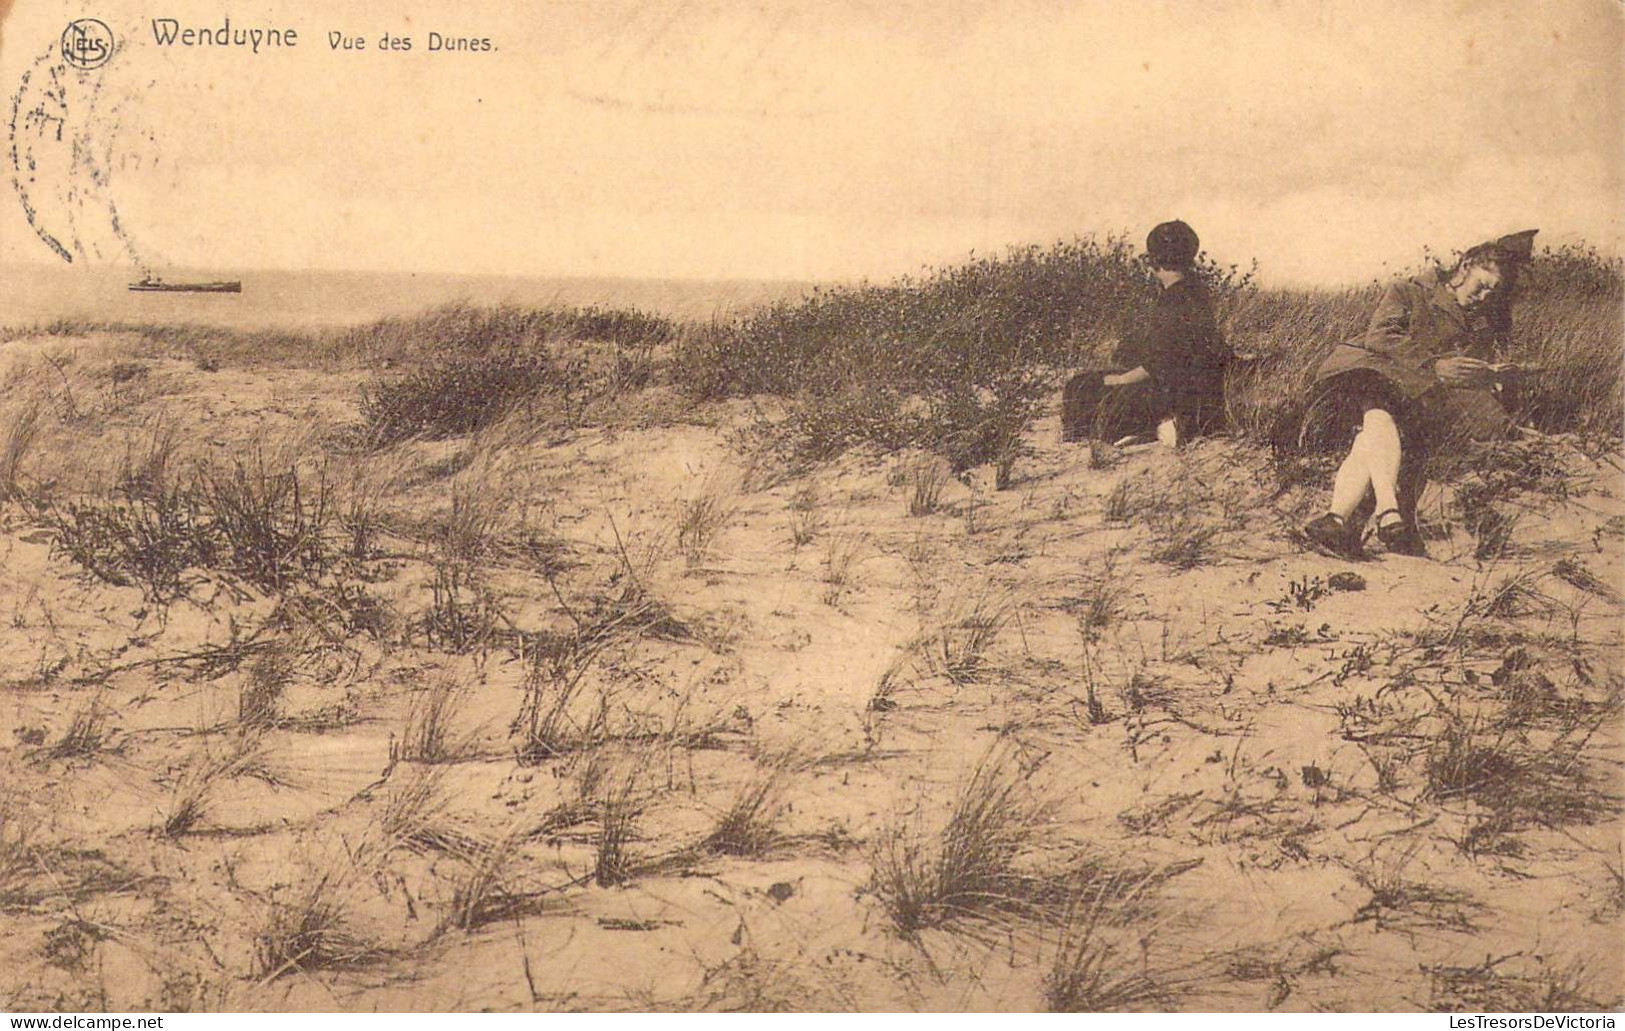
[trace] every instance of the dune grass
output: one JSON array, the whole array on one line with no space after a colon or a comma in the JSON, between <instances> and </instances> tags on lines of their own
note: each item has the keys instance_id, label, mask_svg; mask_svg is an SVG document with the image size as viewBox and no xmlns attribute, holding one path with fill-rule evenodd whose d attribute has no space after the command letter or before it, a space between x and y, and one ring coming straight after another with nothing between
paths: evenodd
<instances>
[{"instance_id":1,"label":"dune grass","mask_svg":"<svg viewBox=\"0 0 1625 1031\"><path fill-rule=\"evenodd\" d=\"M168 324L60 318L44 324L10 327L0 332L0 341L30 336L77 337L99 332L136 336L151 349L192 358L211 367L275 365L326 369L378 368L449 353L478 353L551 342L600 341L631 349L670 340L680 329L671 319L634 309L566 306L524 307L513 305L480 306L454 301L414 315L385 317L362 325L324 329L238 329L202 324Z\"/></svg>"},{"instance_id":2,"label":"dune grass","mask_svg":"<svg viewBox=\"0 0 1625 1031\"><path fill-rule=\"evenodd\" d=\"M426 764L455 762L468 753L472 746L471 734L457 732L455 725L466 689L456 678L442 675L432 679L428 685L415 695L409 705L400 741L393 748L390 760Z\"/></svg>"},{"instance_id":3,"label":"dune grass","mask_svg":"<svg viewBox=\"0 0 1625 1031\"><path fill-rule=\"evenodd\" d=\"M108 724L111 715L97 699L93 699L75 711L67 728L60 739L51 746L48 753L52 758L63 759L77 758L95 755L106 748L110 739Z\"/></svg>"},{"instance_id":4,"label":"dune grass","mask_svg":"<svg viewBox=\"0 0 1625 1031\"><path fill-rule=\"evenodd\" d=\"M712 322L687 324L629 309L448 305L420 314L335 330L293 332L61 321L25 331L66 337L96 330L134 334L153 350L227 364L268 363L374 371L361 396L361 438L375 445L471 433L524 407L549 420L574 421L592 401L667 381L695 400L777 395L788 403L773 423L774 438L795 461L824 461L858 446L893 451L915 446L942 454L955 473L991 461L1007 484L1020 449L1015 446L1070 370L1108 363L1116 343L1146 314L1157 288L1134 243L1121 236L1024 247L884 283L828 287ZM1514 336L1506 358L1531 368L1512 393L1521 420L1542 431L1617 443L1625 420L1620 381L1625 352L1620 327L1625 267L1585 245L1542 251L1523 273L1514 307ZM1196 271L1212 290L1222 327L1233 349L1247 357L1232 368L1226 402L1232 433L1262 443L1278 442L1321 357L1333 344L1359 333L1380 295L1381 283L1342 289L1260 289L1249 270L1202 255Z\"/></svg>"},{"instance_id":5,"label":"dune grass","mask_svg":"<svg viewBox=\"0 0 1625 1031\"><path fill-rule=\"evenodd\" d=\"M1155 288L1133 245L1118 237L1025 248L881 285L871 284L823 289L800 301L778 303L683 337L671 371L676 384L700 399L774 394L790 401L778 430L793 458L821 461L858 445L888 451L920 446L947 456L954 470L996 461L1007 478L1011 459L1003 446L1028 427L1066 371L1107 362L1113 346L1149 308ZM1586 247L1570 246L1541 253L1524 274L1514 309L1515 333L1507 358L1533 369L1516 387L1518 416L1542 431L1618 442L1622 423L1620 306L1625 287L1622 264ZM1252 273L1202 257L1197 271L1213 292L1222 327L1233 349L1247 357L1231 371L1226 403L1232 433L1260 443L1278 442L1321 357L1334 344L1361 332L1380 295L1381 284L1336 290L1258 289Z\"/></svg>"},{"instance_id":6,"label":"dune grass","mask_svg":"<svg viewBox=\"0 0 1625 1031\"><path fill-rule=\"evenodd\" d=\"M959 611L926 637L922 649L926 667L956 685L963 685L978 681L987 671L987 656L1002 629L1012 616L1012 607L1006 599L984 595Z\"/></svg>"},{"instance_id":7,"label":"dune grass","mask_svg":"<svg viewBox=\"0 0 1625 1031\"><path fill-rule=\"evenodd\" d=\"M1066 910L1042 988L1046 1008L1053 1013L1079 1013L1126 1011L1171 1011L1208 978L1196 965L1149 961L1148 953L1154 936L1135 916L1146 891L1155 885L1149 878L1109 878L1080 892Z\"/></svg>"},{"instance_id":8,"label":"dune grass","mask_svg":"<svg viewBox=\"0 0 1625 1031\"><path fill-rule=\"evenodd\" d=\"M298 971L347 967L380 958L384 952L352 929L353 871L332 868L310 872L307 878L292 886L283 896L272 900L254 937L255 973L267 981Z\"/></svg>"},{"instance_id":9,"label":"dune grass","mask_svg":"<svg viewBox=\"0 0 1625 1031\"><path fill-rule=\"evenodd\" d=\"M777 762L759 769L737 789L726 809L722 811L701 844L701 848L709 852L735 856L759 856L767 854L784 841L784 835L777 827L787 812L785 794L787 774L787 763Z\"/></svg>"},{"instance_id":10,"label":"dune grass","mask_svg":"<svg viewBox=\"0 0 1625 1031\"><path fill-rule=\"evenodd\" d=\"M19 493L19 475L23 462L31 447L39 427L40 406L37 400L32 400L0 422L0 501L8 500Z\"/></svg>"},{"instance_id":11,"label":"dune grass","mask_svg":"<svg viewBox=\"0 0 1625 1031\"><path fill-rule=\"evenodd\" d=\"M909 938L928 928L1015 914L1031 915L1054 885L1024 867L1036 848L1046 820L1044 803L1032 796L1015 760L1007 749L996 749L985 755L958 791L946 821L933 836L912 825L896 825L885 834L874 855L871 887L899 932Z\"/></svg>"}]
</instances>

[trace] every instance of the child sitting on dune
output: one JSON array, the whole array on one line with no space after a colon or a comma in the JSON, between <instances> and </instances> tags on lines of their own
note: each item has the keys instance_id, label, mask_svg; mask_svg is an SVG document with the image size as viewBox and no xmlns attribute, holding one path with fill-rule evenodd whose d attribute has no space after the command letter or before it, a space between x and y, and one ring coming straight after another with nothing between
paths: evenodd
<instances>
[{"instance_id":1,"label":"child sitting on dune","mask_svg":"<svg viewBox=\"0 0 1625 1031\"><path fill-rule=\"evenodd\" d=\"M1186 223L1177 220L1158 224L1147 237L1147 259L1161 289L1148 317L1136 324L1115 354L1117 370L1082 372L1068 382L1063 400L1063 437L1072 441L1094 435L1108 440L1153 434L1167 447L1221 427L1224 417L1224 374L1232 356L1217 325L1210 293L1194 269L1200 246L1197 234Z\"/></svg>"}]
</instances>

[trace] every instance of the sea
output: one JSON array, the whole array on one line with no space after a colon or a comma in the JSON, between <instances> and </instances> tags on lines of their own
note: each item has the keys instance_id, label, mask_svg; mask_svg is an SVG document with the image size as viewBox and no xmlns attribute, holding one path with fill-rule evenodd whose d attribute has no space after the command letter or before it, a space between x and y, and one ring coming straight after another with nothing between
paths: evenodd
<instances>
[{"instance_id":1,"label":"sea","mask_svg":"<svg viewBox=\"0 0 1625 1031\"><path fill-rule=\"evenodd\" d=\"M0 327L18 330L66 319L130 323L213 325L238 329L339 327L417 313L450 304L632 308L685 321L708 321L781 300L792 300L812 289L812 283L783 281L478 276L384 272L165 270L165 282L242 281L241 294L214 294L130 292L128 285L141 277L127 269L0 265Z\"/></svg>"}]
</instances>

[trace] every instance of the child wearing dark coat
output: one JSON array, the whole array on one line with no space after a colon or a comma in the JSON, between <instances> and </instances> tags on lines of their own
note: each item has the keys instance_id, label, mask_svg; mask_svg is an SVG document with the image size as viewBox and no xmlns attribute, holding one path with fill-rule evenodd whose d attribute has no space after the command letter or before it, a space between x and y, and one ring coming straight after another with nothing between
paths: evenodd
<instances>
[{"instance_id":1,"label":"child wearing dark coat","mask_svg":"<svg viewBox=\"0 0 1625 1031\"><path fill-rule=\"evenodd\" d=\"M1217 325L1211 296L1194 268L1200 245L1195 231L1178 220L1157 225L1147 237L1147 257L1160 288L1149 316L1135 326L1114 355L1118 371L1083 372L1068 382L1063 400L1063 436L1073 441L1093 434L1106 439L1153 434L1167 446L1220 428L1224 420L1224 374L1232 356Z\"/></svg>"}]
</instances>

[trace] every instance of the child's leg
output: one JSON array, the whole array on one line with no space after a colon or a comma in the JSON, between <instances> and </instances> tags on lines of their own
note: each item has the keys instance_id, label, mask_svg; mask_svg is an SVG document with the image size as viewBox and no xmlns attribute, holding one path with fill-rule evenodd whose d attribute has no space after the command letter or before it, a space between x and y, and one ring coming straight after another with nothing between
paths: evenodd
<instances>
[{"instance_id":1,"label":"child's leg","mask_svg":"<svg viewBox=\"0 0 1625 1031\"><path fill-rule=\"evenodd\" d=\"M1337 471L1334 481L1330 511L1347 522L1365 498L1372 481L1362 441L1364 436L1363 430L1356 438L1352 447Z\"/></svg>"},{"instance_id":2,"label":"child's leg","mask_svg":"<svg viewBox=\"0 0 1625 1031\"><path fill-rule=\"evenodd\" d=\"M1404 520L1412 526L1418 526L1417 510L1421 496L1426 486L1428 461L1426 449L1413 447L1404 450L1398 482L1398 507Z\"/></svg>"},{"instance_id":3,"label":"child's leg","mask_svg":"<svg viewBox=\"0 0 1625 1031\"><path fill-rule=\"evenodd\" d=\"M1175 418L1171 416L1159 421L1156 432L1158 441L1164 448L1176 448L1179 442L1178 424Z\"/></svg>"},{"instance_id":4,"label":"child's leg","mask_svg":"<svg viewBox=\"0 0 1625 1031\"><path fill-rule=\"evenodd\" d=\"M1402 459L1401 440L1397 426L1389 412L1378 408L1370 408L1364 414L1362 429L1356 441L1356 449L1363 451L1372 489L1375 495L1377 511L1382 514L1399 507L1398 488Z\"/></svg>"}]
</instances>

